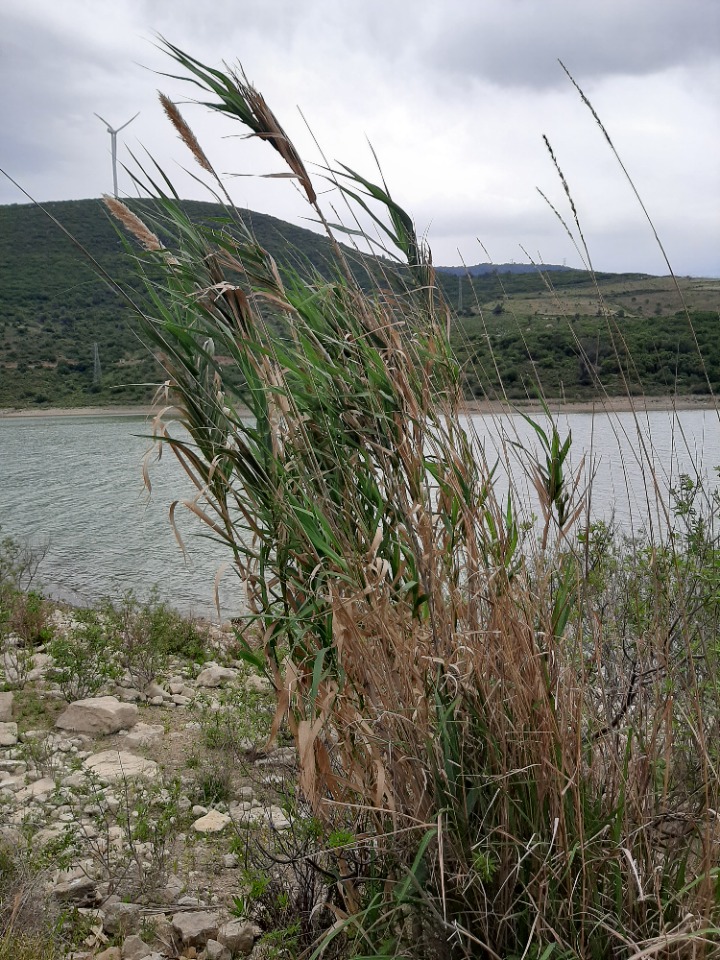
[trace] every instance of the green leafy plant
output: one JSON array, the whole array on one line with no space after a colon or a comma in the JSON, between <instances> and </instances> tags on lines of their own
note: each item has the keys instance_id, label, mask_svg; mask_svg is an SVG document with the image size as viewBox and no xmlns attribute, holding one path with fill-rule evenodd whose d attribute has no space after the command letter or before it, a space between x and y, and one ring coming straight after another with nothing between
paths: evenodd
<instances>
[{"instance_id":1,"label":"green leafy plant","mask_svg":"<svg viewBox=\"0 0 720 960\"><path fill-rule=\"evenodd\" d=\"M3 840L0 844L0 960L59 960L65 953L63 938L58 935L58 914L44 891L45 874L41 866L34 861L28 851L20 845L11 846Z\"/></svg>"},{"instance_id":2,"label":"green leafy plant","mask_svg":"<svg viewBox=\"0 0 720 960\"><path fill-rule=\"evenodd\" d=\"M23 543L10 536L0 536L0 601L7 602L8 598L20 592L29 590L37 575L38 570L47 552L47 546L34 546L28 543Z\"/></svg>"},{"instance_id":3,"label":"green leafy plant","mask_svg":"<svg viewBox=\"0 0 720 960\"><path fill-rule=\"evenodd\" d=\"M49 619L49 607L40 594L31 589L39 567L46 553L47 547L36 547L9 537L0 537L0 653L2 657L0 668L4 667L5 681L21 689L34 665L33 651L35 647L47 642L54 635Z\"/></svg>"},{"instance_id":4,"label":"green leafy plant","mask_svg":"<svg viewBox=\"0 0 720 960\"><path fill-rule=\"evenodd\" d=\"M27 649L47 643L55 633L49 620L50 606L40 594L35 591L32 590L16 594L7 621L7 628L21 640L23 646Z\"/></svg>"}]
</instances>

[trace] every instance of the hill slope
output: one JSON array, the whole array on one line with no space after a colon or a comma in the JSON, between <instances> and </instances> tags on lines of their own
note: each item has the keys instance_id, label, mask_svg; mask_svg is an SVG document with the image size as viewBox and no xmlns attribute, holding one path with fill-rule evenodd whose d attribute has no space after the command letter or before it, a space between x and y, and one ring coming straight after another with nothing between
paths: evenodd
<instances>
[{"instance_id":1,"label":"hill slope","mask_svg":"<svg viewBox=\"0 0 720 960\"><path fill-rule=\"evenodd\" d=\"M538 375L546 395L588 399L596 393L598 375L610 392L624 392L627 380L633 390L655 393L708 391L706 373L714 390L720 391L720 340L717 336L720 281L681 280L682 295L693 314L692 330L671 278L602 274L593 279L584 271L556 269L541 276L537 271L503 273L481 267L476 276L458 275L453 267L439 274L439 281L458 316L454 329L455 348L464 364L469 396L495 396L504 388L513 399L534 393ZM158 366L140 340L136 323L128 307L100 278L74 244L39 209L31 205L0 206L0 407L76 406L149 402L162 375ZM115 279L132 291L142 287L101 200L52 202L45 206ZM308 263L322 272L328 258L328 241L320 235L259 213L242 211L260 241L279 262ZM210 218L220 211L214 204L187 201L186 209L193 218ZM623 345L627 343L631 359L626 359Z\"/></svg>"}]
</instances>

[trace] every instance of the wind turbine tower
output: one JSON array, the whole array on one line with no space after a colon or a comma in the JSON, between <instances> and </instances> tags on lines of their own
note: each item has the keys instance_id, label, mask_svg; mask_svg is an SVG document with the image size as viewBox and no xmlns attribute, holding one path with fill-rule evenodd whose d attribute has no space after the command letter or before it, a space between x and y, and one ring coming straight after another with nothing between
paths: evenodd
<instances>
[{"instance_id":1,"label":"wind turbine tower","mask_svg":"<svg viewBox=\"0 0 720 960\"><path fill-rule=\"evenodd\" d=\"M94 115L104 123L106 124L107 130L111 137L111 150L113 173L113 194L116 199L118 198L117 163L117 134L131 123L139 115L139 111L129 120L119 128L113 129L106 120L96 113Z\"/></svg>"}]
</instances>

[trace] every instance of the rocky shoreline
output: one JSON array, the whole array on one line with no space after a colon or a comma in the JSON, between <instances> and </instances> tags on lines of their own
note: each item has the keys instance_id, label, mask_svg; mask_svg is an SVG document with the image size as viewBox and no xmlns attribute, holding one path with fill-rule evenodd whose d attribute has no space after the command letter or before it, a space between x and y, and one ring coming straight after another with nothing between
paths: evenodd
<instances>
[{"instance_id":1,"label":"rocky shoreline","mask_svg":"<svg viewBox=\"0 0 720 960\"><path fill-rule=\"evenodd\" d=\"M78 960L154 960L195 957L210 960L268 956L262 943L265 930L255 922L247 895L248 870L243 855L251 836L262 837L265 844L291 828L304 811L289 802L282 785L295 779L295 749L287 744L266 749L267 733L275 706L268 682L232 656L233 633L214 627L208 632L211 659L200 662L174 657L161 674L140 690L128 672L88 697L68 703L53 676L53 659L42 644L33 650L31 668L23 672L20 662L21 638L5 635L3 661L6 689L0 695L0 850L35 867L30 890L23 891L30 908L55 915L72 913L74 946L64 956ZM55 609L49 621L55 636L70 635L76 624L72 611ZM237 904L247 902L245 916Z\"/></svg>"}]
</instances>

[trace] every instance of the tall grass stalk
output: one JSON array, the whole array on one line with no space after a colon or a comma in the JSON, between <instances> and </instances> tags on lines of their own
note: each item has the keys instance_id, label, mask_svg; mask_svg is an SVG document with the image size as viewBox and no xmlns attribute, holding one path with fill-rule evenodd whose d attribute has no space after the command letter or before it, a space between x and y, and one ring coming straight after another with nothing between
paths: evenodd
<instances>
[{"instance_id":1,"label":"tall grass stalk","mask_svg":"<svg viewBox=\"0 0 720 960\"><path fill-rule=\"evenodd\" d=\"M158 417L156 435L176 455L198 490L186 504L230 552L247 604L244 656L271 678L278 698L274 730L287 720L298 749L301 793L319 819L354 823L358 840L336 858L332 898L336 923L317 944L312 956L551 958L711 957L718 949L719 862L717 601L708 588L720 557L706 526L696 543L673 536L633 554L598 524L576 529L583 493L564 467L571 440L536 425L546 460L526 454L545 520L540 549L518 519L515 494L497 496L494 474L461 417L461 374L448 343L449 310L437 288L429 252L386 187L343 167L325 174L403 265L354 257L333 239L326 273L293 271L274 262L229 202L223 222L191 224L160 168L139 175L156 200L146 226L119 217L144 248L148 297L140 319L168 374L164 391L189 439ZM331 235L306 168L267 104L241 73L213 70L168 43L167 50L210 106L275 149ZM163 105L220 197L226 191L186 122L164 97Z\"/></svg>"}]
</instances>

